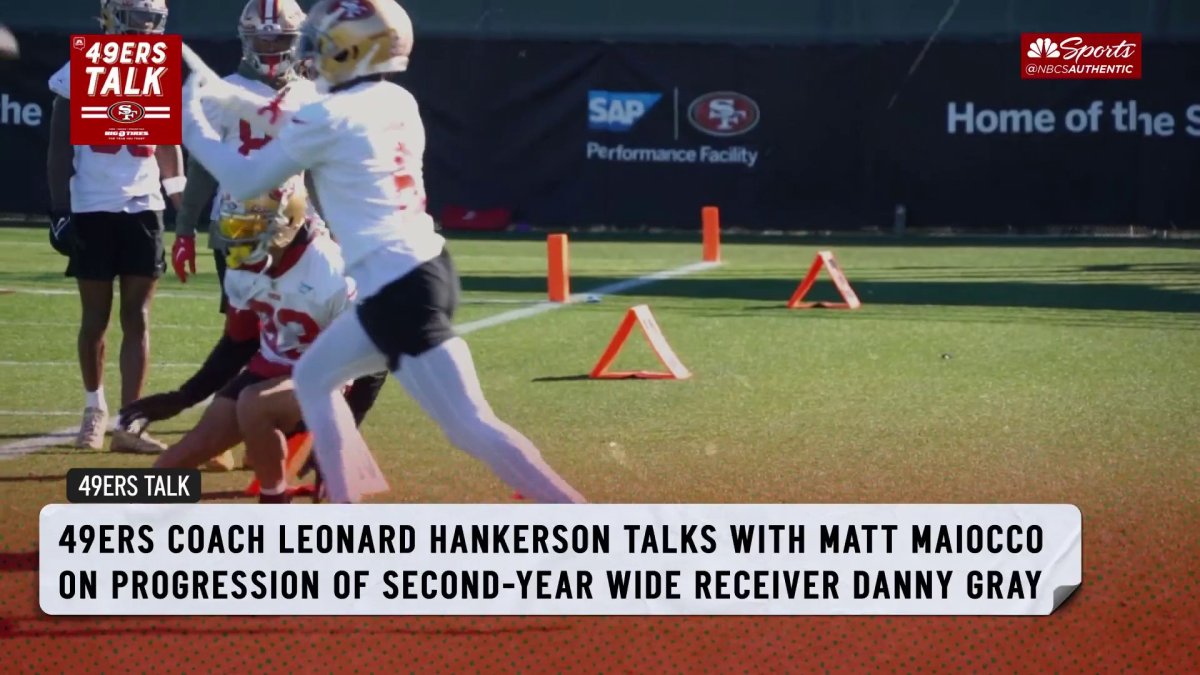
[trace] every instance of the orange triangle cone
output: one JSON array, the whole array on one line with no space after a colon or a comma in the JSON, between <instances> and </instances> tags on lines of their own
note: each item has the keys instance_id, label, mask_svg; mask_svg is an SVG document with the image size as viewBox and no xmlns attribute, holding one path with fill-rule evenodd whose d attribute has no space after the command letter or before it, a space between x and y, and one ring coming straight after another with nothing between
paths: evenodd
<instances>
[{"instance_id":1,"label":"orange triangle cone","mask_svg":"<svg viewBox=\"0 0 1200 675\"><path fill-rule=\"evenodd\" d=\"M312 445L312 435L308 432L301 432L288 437L286 446L285 477L289 482L297 476L311 453ZM260 491L260 484L257 478L254 478L243 493L248 496L257 496Z\"/></svg>"},{"instance_id":2,"label":"orange triangle cone","mask_svg":"<svg viewBox=\"0 0 1200 675\"><path fill-rule=\"evenodd\" d=\"M602 356L590 373L591 379L622 379L629 378L652 379L674 379L681 380L691 377L691 373L681 362L668 343L647 305L638 305L629 309ZM632 331L635 325L640 326L644 335L661 363L667 368L667 372L645 371L609 371L609 367L616 358Z\"/></svg>"},{"instance_id":3,"label":"orange triangle cone","mask_svg":"<svg viewBox=\"0 0 1200 675\"><path fill-rule=\"evenodd\" d=\"M818 252L807 274L801 282L787 304L788 309L803 308L858 309L862 304L837 262L832 251L827 250ZM843 300L841 303L829 302L801 302L813 286L821 268L825 268Z\"/></svg>"}]
</instances>

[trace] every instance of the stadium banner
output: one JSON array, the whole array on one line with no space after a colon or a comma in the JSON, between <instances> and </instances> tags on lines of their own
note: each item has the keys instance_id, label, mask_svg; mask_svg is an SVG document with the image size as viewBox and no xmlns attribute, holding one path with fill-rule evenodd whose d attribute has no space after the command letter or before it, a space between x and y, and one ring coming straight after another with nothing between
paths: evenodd
<instances>
[{"instance_id":1,"label":"stadium banner","mask_svg":"<svg viewBox=\"0 0 1200 675\"><path fill-rule=\"evenodd\" d=\"M427 127L426 177L433 214L495 212L520 225L697 228L702 205L720 205L726 227L777 230L891 229L897 206L904 205L908 227L1037 232L1049 227L1142 226L1161 228L1200 228L1200 164L1200 96L1191 85L1200 66L1200 50L1190 43L1141 43L1140 79L1024 79L1021 64L1029 48L1017 36L996 43L937 41L919 60L924 42L755 46L429 38L419 41L412 68L399 79L417 95ZM0 212L41 212L45 208L44 161L51 95L44 82L68 57L67 35L21 35L23 59L0 64L0 137L7 161L0 163ZM187 41L219 72L232 72L241 53L237 41Z\"/></svg>"},{"instance_id":2,"label":"stadium banner","mask_svg":"<svg viewBox=\"0 0 1200 675\"><path fill-rule=\"evenodd\" d=\"M40 516L39 579L41 609L54 615L1049 615L1082 583L1082 526L1080 510L1071 505L435 505L345 505L62 504L44 506Z\"/></svg>"}]
</instances>

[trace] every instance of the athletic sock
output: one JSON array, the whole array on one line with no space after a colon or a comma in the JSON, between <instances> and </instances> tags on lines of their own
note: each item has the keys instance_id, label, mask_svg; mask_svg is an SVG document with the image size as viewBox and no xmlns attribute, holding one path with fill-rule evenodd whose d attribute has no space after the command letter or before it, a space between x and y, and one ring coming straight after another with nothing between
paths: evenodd
<instances>
[{"instance_id":1,"label":"athletic sock","mask_svg":"<svg viewBox=\"0 0 1200 675\"><path fill-rule=\"evenodd\" d=\"M108 408L105 399L103 385L101 385L93 392L85 390L86 407L99 409L107 412Z\"/></svg>"}]
</instances>

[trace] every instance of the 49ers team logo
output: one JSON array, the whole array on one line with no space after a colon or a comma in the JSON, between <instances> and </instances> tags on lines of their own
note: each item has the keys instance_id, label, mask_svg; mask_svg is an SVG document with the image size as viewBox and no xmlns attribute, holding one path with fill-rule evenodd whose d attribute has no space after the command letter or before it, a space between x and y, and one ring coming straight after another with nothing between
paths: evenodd
<instances>
[{"instance_id":1,"label":"49ers team logo","mask_svg":"<svg viewBox=\"0 0 1200 675\"><path fill-rule=\"evenodd\" d=\"M107 110L106 113L109 119L122 124L130 124L138 122L145 117L146 111L143 106L135 102L126 101L112 104Z\"/></svg>"},{"instance_id":2,"label":"49ers team logo","mask_svg":"<svg viewBox=\"0 0 1200 675\"><path fill-rule=\"evenodd\" d=\"M331 5L329 14L340 13L340 18L351 20L363 19L374 15L375 9L373 5L366 0L340 0Z\"/></svg>"},{"instance_id":3,"label":"49ers team logo","mask_svg":"<svg viewBox=\"0 0 1200 675\"><path fill-rule=\"evenodd\" d=\"M70 86L71 128L70 140L73 145L106 146L134 146L179 145L182 134L182 42L179 35L75 35L71 37Z\"/></svg>"},{"instance_id":4,"label":"49ers team logo","mask_svg":"<svg viewBox=\"0 0 1200 675\"><path fill-rule=\"evenodd\" d=\"M757 103L749 97L737 92L724 91L709 93L699 97L692 102L688 110L689 121L698 130L706 134L717 137L729 137L741 135L751 131L760 121L760 112Z\"/></svg>"}]
</instances>

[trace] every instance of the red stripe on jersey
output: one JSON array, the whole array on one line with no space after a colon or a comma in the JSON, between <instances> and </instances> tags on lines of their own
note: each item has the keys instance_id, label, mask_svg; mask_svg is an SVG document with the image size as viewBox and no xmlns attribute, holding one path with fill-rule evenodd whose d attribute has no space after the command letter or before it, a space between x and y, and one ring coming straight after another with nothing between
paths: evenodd
<instances>
[{"instance_id":1,"label":"red stripe on jersey","mask_svg":"<svg viewBox=\"0 0 1200 675\"><path fill-rule=\"evenodd\" d=\"M231 307L227 310L225 332L233 341L242 342L258 338L260 333L260 321L256 312L249 310L241 310Z\"/></svg>"}]
</instances>

